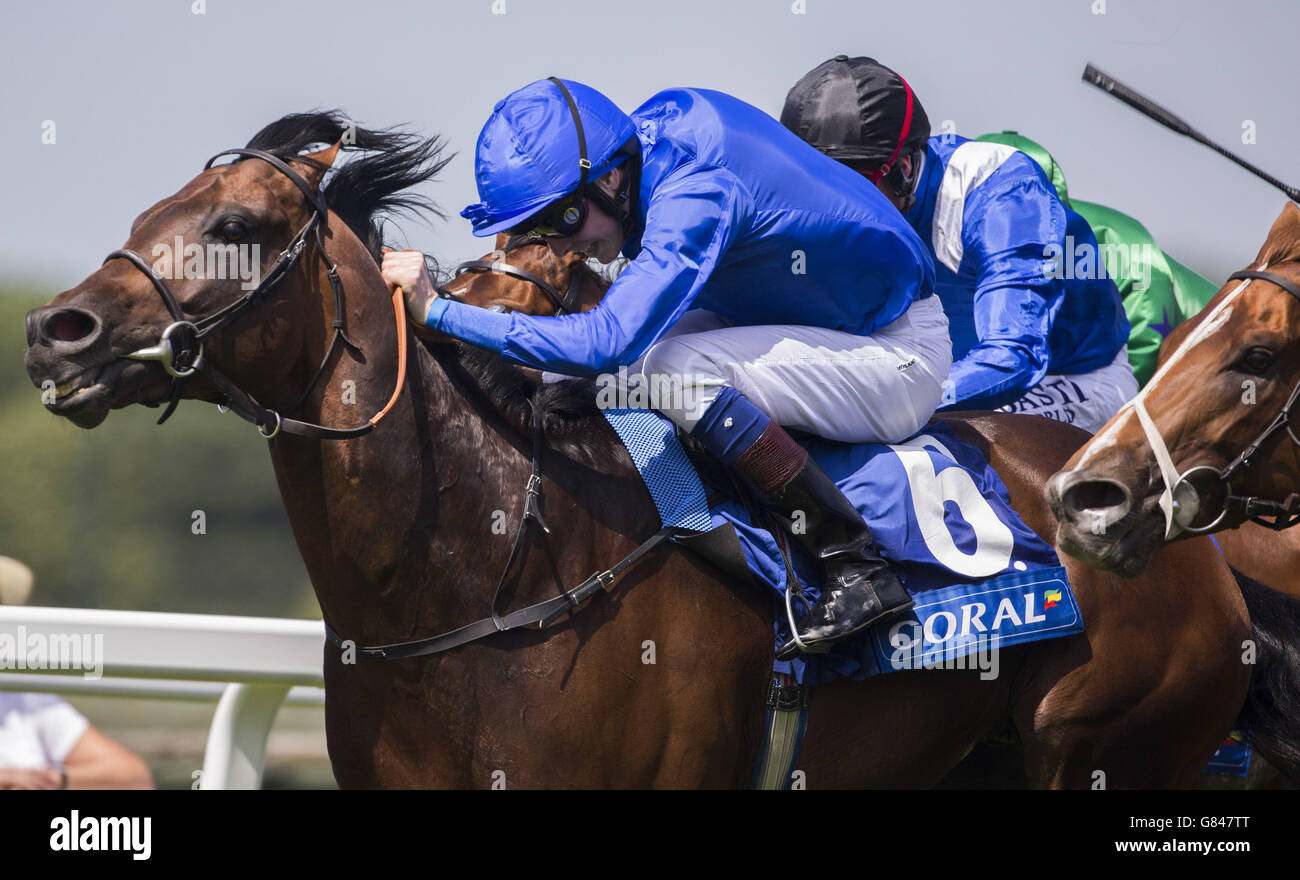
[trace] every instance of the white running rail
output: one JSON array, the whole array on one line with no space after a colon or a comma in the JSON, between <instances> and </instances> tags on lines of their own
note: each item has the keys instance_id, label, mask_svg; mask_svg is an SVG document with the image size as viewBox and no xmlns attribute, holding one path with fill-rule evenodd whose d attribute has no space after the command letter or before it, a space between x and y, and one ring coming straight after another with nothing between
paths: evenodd
<instances>
[{"instance_id":1,"label":"white running rail","mask_svg":"<svg viewBox=\"0 0 1300 880\"><path fill-rule=\"evenodd\" d=\"M268 735L280 706L286 702L295 705L323 705L322 654L325 641L322 621L210 615L14 606L0 606L0 690L47 692L193 700L218 700L207 742L199 788L208 790L260 788Z\"/></svg>"}]
</instances>

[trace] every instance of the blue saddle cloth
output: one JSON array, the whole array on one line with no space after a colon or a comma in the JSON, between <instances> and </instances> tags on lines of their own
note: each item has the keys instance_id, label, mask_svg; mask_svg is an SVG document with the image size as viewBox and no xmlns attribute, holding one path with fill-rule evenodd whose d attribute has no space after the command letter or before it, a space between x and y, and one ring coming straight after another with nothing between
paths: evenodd
<instances>
[{"instance_id":1,"label":"blue saddle cloth","mask_svg":"<svg viewBox=\"0 0 1300 880\"><path fill-rule=\"evenodd\" d=\"M826 653L773 664L775 671L793 674L799 682L813 684L841 676L859 678L913 668L976 668L996 676L997 648L1083 632L1083 622L1075 597L1053 548L1039 538L1010 506L1006 487L978 450L960 441L946 425L936 422L902 443L849 445L816 439L803 445L864 516L882 556L888 560L917 604L907 616L883 622ZM635 461L664 524L702 531L728 524L734 527L754 580L774 593L776 645L788 638L787 568L774 534L753 521L743 505L729 500L709 509L705 488L667 419L650 410L612 409L603 411ZM817 598L821 568L796 545L789 547L795 578L790 602L796 619Z\"/></svg>"},{"instance_id":2,"label":"blue saddle cloth","mask_svg":"<svg viewBox=\"0 0 1300 880\"><path fill-rule=\"evenodd\" d=\"M1253 751L1249 736L1239 731L1233 731L1215 753L1202 772L1206 774L1228 775L1243 778L1248 777Z\"/></svg>"}]
</instances>

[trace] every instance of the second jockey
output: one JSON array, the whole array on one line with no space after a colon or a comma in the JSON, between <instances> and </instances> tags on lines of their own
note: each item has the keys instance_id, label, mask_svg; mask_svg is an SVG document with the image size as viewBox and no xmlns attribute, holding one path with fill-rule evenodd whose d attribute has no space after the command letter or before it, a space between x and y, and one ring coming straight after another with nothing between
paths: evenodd
<instances>
[{"instance_id":1,"label":"second jockey","mask_svg":"<svg viewBox=\"0 0 1300 880\"><path fill-rule=\"evenodd\" d=\"M387 253L383 275L406 290L414 320L529 367L578 376L594 376L637 364L652 389L670 387L682 393L651 404L720 459L738 470L760 489L792 534L825 568L820 597L777 656L828 649L830 643L911 607L912 601L878 550L861 515L784 427L844 442L900 442L924 426L940 403L951 359L947 321L934 289L934 270L924 244L886 199L862 177L815 151L758 109L720 92L682 88L657 93L629 116L596 89L552 77L529 84L498 102L478 138L475 169L480 202L462 211L479 237L505 232L545 235L556 254L579 252L608 264L621 254L630 260L597 307L585 313L554 317L494 312L436 296L417 252Z\"/></svg>"},{"instance_id":2,"label":"second jockey","mask_svg":"<svg viewBox=\"0 0 1300 880\"><path fill-rule=\"evenodd\" d=\"M1170 332L1183 321L1199 313L1218 291L1218 286L1195 272L1161 249L1145 226L1135 218L1111 207L1070 197L1062 168L1041 145L1013 130L981 135L975 140L1006 144L1026 154L1042 167L1063 204L1086 219L1097 239L1108 273L1119 289L1131 327L1126 350L1136 379L1140 386L1151 378L1157 367L1161 345Z\"/></svg>"},{"instance_id":3,"label":"second jockey","mask_svg":"<svg viewBox=\"0 0 1300 880\"><path fill-rule=\"evenodd\" d=\"M936 265L936 289L950 321L954 359L944 409L997 409L1051 416L1095 432L1138 390L1125 349L1130 327L1115 283L1108 277L1089 223L1062 203L1034 161L1010 146L968 140L950 133L931 137L929 122L919 100L901 75L870 58L838 56L810 71L788 93L781 121L810 144L866 177L886 194L925 241Z\"/></svg>"}]
</instances>

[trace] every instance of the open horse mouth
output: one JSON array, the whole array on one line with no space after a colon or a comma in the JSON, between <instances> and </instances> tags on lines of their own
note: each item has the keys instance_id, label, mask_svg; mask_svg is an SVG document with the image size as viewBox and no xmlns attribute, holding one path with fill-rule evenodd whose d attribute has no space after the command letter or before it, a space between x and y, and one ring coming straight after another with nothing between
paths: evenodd
<instances>
[{"instance_id":1,"label":"open horse mouth","mask_svg":"<svg viewBox=\"0 0 1300 880\"><path fill-rule=\"evenodd\" d=\"M98 380L109 365L107 362L88 368L78 375L69 380L58 384L53 388L54 398L50 403L51 407L67 405L84 392L88 392L93 388L104 387Z\"/></svg>"},{"instance_id":2,"label":"open horse mouth","mask_svg":"<svg viewBox=\"0 0 1300 880\"><path fill-rule=\"evenodd\" d=\"M165 374L155 365L118 358L90 366L75 376L53 386L53 399L46 399L46 410L65 419L82 428L94 428L103 422L111 409L123 407L133 403L153 402L165 397L168 385ZM29 362L28 369L33 382L44 391L43 383L47 381L34 371L35 366Z\"/></svg>"}]
</instances>

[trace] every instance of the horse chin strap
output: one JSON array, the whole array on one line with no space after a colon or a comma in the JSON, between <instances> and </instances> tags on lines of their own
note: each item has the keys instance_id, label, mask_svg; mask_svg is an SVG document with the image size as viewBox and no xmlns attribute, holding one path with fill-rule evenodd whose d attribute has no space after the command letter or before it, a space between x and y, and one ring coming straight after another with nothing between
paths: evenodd
<instances>
[{"instance_id":1,"label":"horse chin strap","mask_svg":"<svg viewBox=\"0 0 1300 880\"><path fill-rule=\"evenodd\" d=\"M1146 409L1143 397L1139 395L1131 404L1153 450L1166 486L1158 502L1166 520L1165 541L1183 532L1196 535L1215 531L1231 513L1241 513L1247 520L1279 531L1300 524L1300 494L1292 492L1283 502L1252 496L1232 495L1231 480L1251 465L1260 448L1280 430L1285 429L1293 444L1300 449L1300 441L1291 424L1291 411L1300 398L1300 382L1296 383L1286 402L1272 422L1223 470L1206 465L1197 466L1180 473L1175 466L1159 431ZM1191 481L1192 476L1204 472L1223 484L1227 490L1220 513L1211 523L1201 526L1192 525L1200 509L1199 494ZM1300 287L1276 274L1259 270L1243 270L1229 276L1229 280L1242 280L1243 286L1253 280L1264 280L1276 285L1300 301Z\"/></svg>"},{"instance_id":2,"label":"horse chin strap","mask_svg":"<svg viewBox=\"0 0 1300 880\"><path fill-rule=\"evenodd\" d=\"M222 412L230 410L256 426L261 435L269 440L282 430L295 435L324 439L345 439L368 434L393 407L403 388L406 363L406 328L404 300L400 288L391 296L397 325L398 353L398 375L393 395L385 406L365 424L352 428L333 428L287 418L279 412L261 406L252 396L238 387L203 355L203 342L259 304L290 273L304 252L308 236L314 233L319 257L324 261L334 300L334 333L312 381L284 412L293 412L303 403L320 378L338 341L358 352L362 350L346 335L344 289L336 265L325 252L322 230L329 213L322 194L279 157L257 149L230 149L217 154L206 162L205 171L221 156L232 155L256 158L267 162L290 179L312 204L312 215L287 244L255 289L212 314L197 320L187 319L174 292L150 262L137 252L124 248L109 253L104 262L118 258L127 260L149 278L174 320L163 332L158 343L120 356L125 358L158 362L173 379L167 405L157 424L163 424L177 408L185 381L197 372L202 374L220 391L221 399L216 403Z\"/></svg>"}]
</instances>

